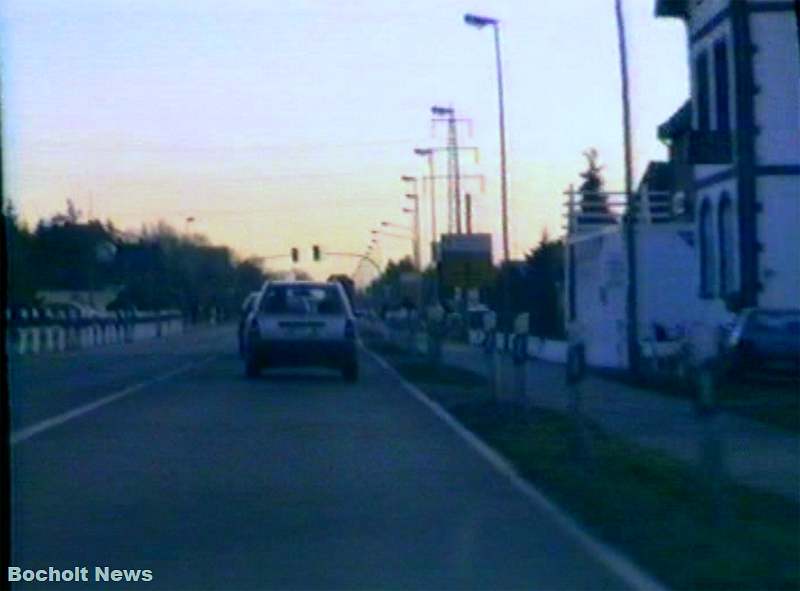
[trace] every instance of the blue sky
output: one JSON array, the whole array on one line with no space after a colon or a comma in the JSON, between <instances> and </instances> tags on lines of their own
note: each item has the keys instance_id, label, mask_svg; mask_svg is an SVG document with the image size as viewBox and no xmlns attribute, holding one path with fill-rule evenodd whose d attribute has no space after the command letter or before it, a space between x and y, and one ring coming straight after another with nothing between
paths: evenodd
<instances>
[{"instance_id":1,"label":"blue sky","mask_svg":"<svg viewBox=\"0 0 800 591\"><path fill-rule=\"evenodd\" d=\"M410 152L414 146L444 145L444 127L431 134L430 105L451 103L460 115L473 119L473 137L462 127L460 142L481 148L478 165L465 156L462 171L487 175L486 192L467 184L474 194L476 230L499 233L497 100L491 31L468 28L462 22L464 12L488 13L502 20L508 139L512 251L518 257L536 243L543 228L559 235L561 192L585 166L581 152L592 145L599 150L610 188L622 187L621 111L613 0L531 1L278 2L240 1L5 0L0 24L6 190L30 221L62 209L70 197L84 210L128 229L162 219L183 230L186 216L196 217L193 228L245 255L269 255L320 242L325 249L362 252L381 219L406 224L401 174L423 174L423 161ZM654 18L652 0L627 0L634 109L636 172L638 178L648 160L666 157L654 131L688 96L685 34L679 21ZM380 255L395 258L409 252L407 243L386 238ZM314 269L316 275L352 270L352 262L329 262ZM444 219L444 185L439 186L440 221ZM429 205L423 202L423 228L427 233Z\"/></svg>"}]
</instances>

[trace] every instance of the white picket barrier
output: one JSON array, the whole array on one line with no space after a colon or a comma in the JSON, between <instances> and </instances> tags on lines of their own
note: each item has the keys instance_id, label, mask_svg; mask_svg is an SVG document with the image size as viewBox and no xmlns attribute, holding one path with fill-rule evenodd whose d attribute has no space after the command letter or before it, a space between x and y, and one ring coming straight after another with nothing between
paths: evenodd
<instances>
[{"instance_id":1,"label":"white picket barrier","mask_svg":"<svg viewBox=\"0 0 800 591\"><path fill-rule=\"evenodd\" d=\"M8 326L5 337L8 351L13 354L27 355L58 352L68 350L98 347L120 343L128 343L144 339L159 338L182 332L184 327L183 317L175 311L155 313L132 314L100 318L81 317L71 312L46 310L40 314L38 310L20 309L16 315L6 309L6 318Z\"/></svg>"}]
</instances>

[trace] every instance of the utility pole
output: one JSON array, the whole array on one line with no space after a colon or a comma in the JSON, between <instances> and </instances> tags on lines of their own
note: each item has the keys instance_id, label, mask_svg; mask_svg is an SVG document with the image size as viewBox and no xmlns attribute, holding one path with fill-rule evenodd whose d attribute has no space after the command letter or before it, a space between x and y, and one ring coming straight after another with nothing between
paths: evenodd
<instances>
[{"instance_id":1,"label":"utility pole","mask_svg":"<svg viewBox=\"0 0 800 591\"><path fill-rule=\"evenodd\" d=\"M617 25L622 87L623 125L625 168L625 187L626 201L625 232L628 274L628 282L626 295L627 321L627 341L629 368L633 376L638 375L639 364L638 319L636 251L636 214L634 210L633 196L631 130L630 125L630 102L625 23L622 0L615 0L615 10Z\"/></svg>"}]
</instances>

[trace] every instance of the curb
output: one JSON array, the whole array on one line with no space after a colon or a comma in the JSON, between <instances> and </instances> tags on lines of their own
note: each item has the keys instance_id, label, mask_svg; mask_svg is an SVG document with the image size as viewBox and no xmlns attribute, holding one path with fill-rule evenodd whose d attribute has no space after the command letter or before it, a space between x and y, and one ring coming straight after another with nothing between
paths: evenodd
<instances>
[{"instance_id":1,"label":"curb","mask_svg":"<svg viewBox=\"0 0 800 591\"><path fill-rule=\"evenodd\" d=\"M431 411L461 438L497 472L505 478L534 505L548 515L596 559L635 590L666 591L666 588L651 575L645 572L628 558L606 544L596 539L579 524L575 519L549 499L531 483L523 478L507 460L467 429L442 406L404 378L380 355L365 347L365 351L382 367L395 377L411 395Z\"/></svg>"}]
</instances>

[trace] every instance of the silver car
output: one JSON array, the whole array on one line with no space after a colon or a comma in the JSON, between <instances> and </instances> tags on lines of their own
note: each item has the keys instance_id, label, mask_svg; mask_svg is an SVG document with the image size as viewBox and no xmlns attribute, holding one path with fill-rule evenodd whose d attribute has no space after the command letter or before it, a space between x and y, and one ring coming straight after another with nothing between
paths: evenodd
<instances>
[{"instance_id":1,"label":"silver car","mask_svg":"<svg viewBox=\"0 0 800 591\"><path fill-rule=\"evenodd\" d=\"M355 319L345 292L339 283L333 282L328 283L297 281L270 281L265 284L258 298L256 306L248 317L245 344L245 372L247 377L257 377L262 369L276 367L320 366L338 369L347 381L355 382L358 378L358 369Z\"/></svg>"}]
</instances>

